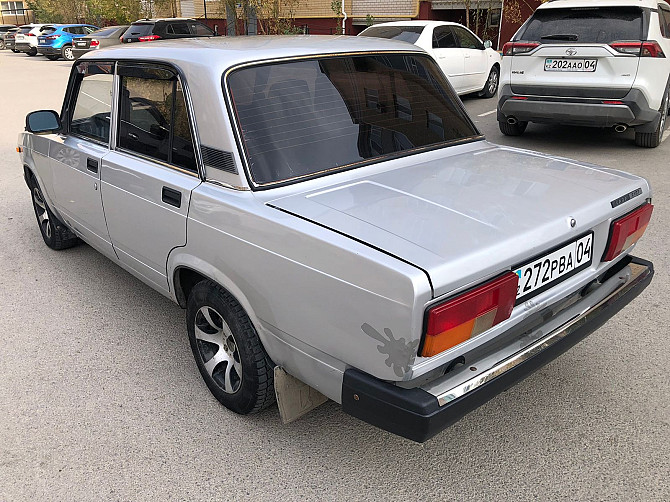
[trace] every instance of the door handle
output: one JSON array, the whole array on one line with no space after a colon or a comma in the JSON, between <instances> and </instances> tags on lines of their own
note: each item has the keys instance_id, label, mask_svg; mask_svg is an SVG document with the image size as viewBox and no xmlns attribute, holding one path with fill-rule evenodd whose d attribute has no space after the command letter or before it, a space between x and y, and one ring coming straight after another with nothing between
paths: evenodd
<instances>
[{"instance_id":1,"label":"door handle","mask_svg":"<svg viewBox=\"0 0 670 502\"><path fill-rule=\"evenodd\" d=\"M139 139L138 135L135 134L129 131L128 136L129 137L134 140L138 140Z\"/></svg>"},{"instance_id":2,"label":"door handle","mask_svg":"<svg viewBox=\"0 0 670 502\"><path fill-rule=\"evenodd\" d=\"M93 173L98 173L98 161L95 159L87 158L86 164L87 170Z\"/></svg>"},{"instance_id":3,"label":"door handle","mask_svg":"<svg viewBox=\"0 0 670 502\"><path fill-rule=\"evenodd\" d=\"M163 186L162 191L162 201L166 203L175 207L180 208L181 204L181 199L182 195L180 191L172 189L168 187Z\"/></svg>"}]
</instances>

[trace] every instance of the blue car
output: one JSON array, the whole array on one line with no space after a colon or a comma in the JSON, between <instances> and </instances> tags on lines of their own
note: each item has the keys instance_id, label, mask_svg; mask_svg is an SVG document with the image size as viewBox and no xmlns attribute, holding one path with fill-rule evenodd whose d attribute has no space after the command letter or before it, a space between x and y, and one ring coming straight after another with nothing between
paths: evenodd
<instances>
[{"instance_id":1,"label":"blue car","mask_svg":"<svg viewBox=\"0 0 670 502\"><path fill-rule=\"evenodd\" d=\"M38 37L38 42L37 51L51 60L56 60L62 57L69 62L75 59L72 48L74 39L83 37L99 29L99 28L91 25L79 24L62 24L60 25L53 25L53 29L44 33Z\"/></svg>"}]
</instances>

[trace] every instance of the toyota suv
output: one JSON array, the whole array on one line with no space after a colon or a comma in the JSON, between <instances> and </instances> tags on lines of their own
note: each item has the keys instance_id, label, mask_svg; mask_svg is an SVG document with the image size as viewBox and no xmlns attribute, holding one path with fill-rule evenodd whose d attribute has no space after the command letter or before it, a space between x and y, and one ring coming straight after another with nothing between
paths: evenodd
<instances>
[{"instance_id":1,"label":"toyota suv","mask_svg":"<svg viewBox=\"0 0 670 502\"><path fill-rule=\"evenodd\" d=\"M670 68L670 4L653 0L554 0L540 6L504 47L497 114L500 130L504 135L517 136L523 133L530 122L614 128L616 132L624 132L630 127L635 128L635 144L651 148L658 146L662 138L667 115Z\"/></svg>"}]
</instances>

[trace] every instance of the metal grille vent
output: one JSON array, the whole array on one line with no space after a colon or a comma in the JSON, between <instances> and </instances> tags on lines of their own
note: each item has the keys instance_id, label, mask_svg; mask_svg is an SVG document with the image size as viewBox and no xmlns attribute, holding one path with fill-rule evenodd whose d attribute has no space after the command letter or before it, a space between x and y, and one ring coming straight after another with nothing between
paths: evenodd
<instances>
[{"instance_id":1,"label":"metal grille vent","mask_svg":"<svg viewBox=\"0 0 670 502\"><path fill-rule=\"evenodd\" d=\"M219 150L209 147L201 145L201 151L203 160L205 167L208 167L224 171L229 173L236 174L238 173L232 153Z\"/></svg>"}]
</instances>

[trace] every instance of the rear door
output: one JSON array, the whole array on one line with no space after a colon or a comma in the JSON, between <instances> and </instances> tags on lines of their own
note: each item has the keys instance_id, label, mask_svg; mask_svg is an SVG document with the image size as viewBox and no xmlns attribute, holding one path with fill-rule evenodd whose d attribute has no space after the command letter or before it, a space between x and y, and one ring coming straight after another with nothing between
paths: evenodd
<instances>
[{"instance_id":1,"label":"rear door","mask_svg":"<svg viewBox=\"0 0 670 502\"><path fill-rule=\"evenodd\" d=\"M451 26L450 25L434 26L432 38L432 54L443 72L447 77L449 81L458 93L462 93L467 86L465 79L465 54Z\"/></svg>"},{"instance_id":2,"label":"rear door","mask_svg":"<svg viewBox=\"0 0 670 502\"><path fill-rule=\"evenodd\" d=\"M539 94L578 97L623 98L632 87L638 70L639 58L636 54L620 52L611 45L620 42L642 41L646 39L643 8L635 7L600 7L596 8L552 8L538 9L516 40L539 44L537 48L526 54L516 54L511 58L512 92L530 95Z\"/></svg>"},{"instance_id":3,"label":"rear door","mask_svg":"<svg viewBox=\"0 0 670 502\"><path fill-rule=\"evenodd\" d=\"M116 149L104 158L102 168L102 194L107 224L112 242L120 261L158 289L168 291L166 264L170 250L186 244L186 223L191 192L201 182L196 164L193 137L181 83L175 72L165 67L138 63L134 64L119 64L119 107Z\"/></svg>"}]
</instances>

